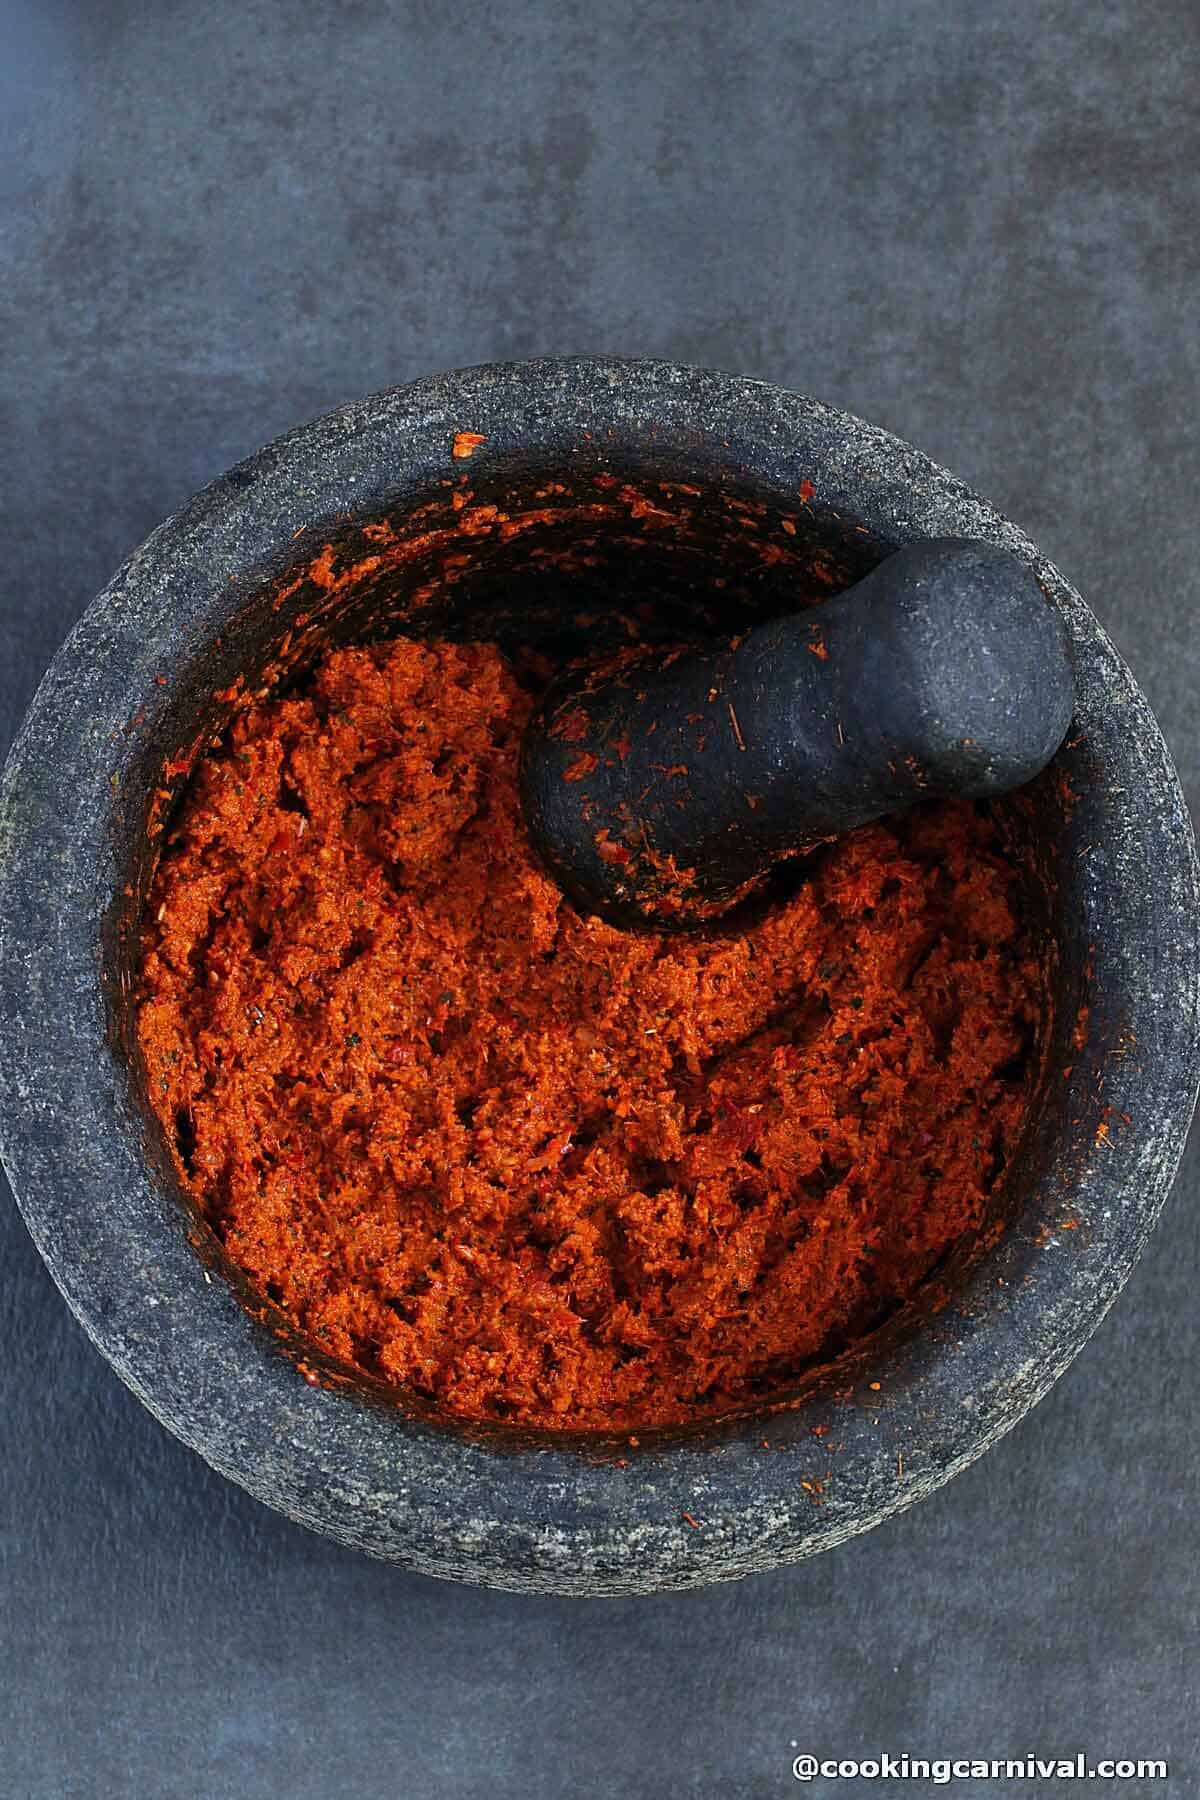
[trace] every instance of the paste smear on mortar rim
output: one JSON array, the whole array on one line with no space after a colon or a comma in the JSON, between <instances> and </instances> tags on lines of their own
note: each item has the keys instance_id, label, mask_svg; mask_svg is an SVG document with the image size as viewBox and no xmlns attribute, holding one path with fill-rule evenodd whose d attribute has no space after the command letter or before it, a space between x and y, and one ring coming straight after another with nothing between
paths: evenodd
<instances>
[{"instance_id":1,"label":"paste smear on mortar rim","mask_svg":"<svg viewBox=\"0 0 1200 1800\"><path fill-rule=\"evenodd\" d=\"M574 911L534 859L520 821L516 763L538 685L489 645L399 641L327 654L302 689L246 709L199 767L154 884L144 934L138 1030L153 1102L186 1182L233 1260L325 1353L463 1417L542 1427L624 1429L677 1422L770 1394L895 1311L957 1242L980 1228L1019 1135L1033 1075L1044 988L1038 940L1022 913L1020 872L987 807L943 802L862 829L819 853L792 894L746 924L692 937L625 933Z\"/></svg>"}]
</instances>

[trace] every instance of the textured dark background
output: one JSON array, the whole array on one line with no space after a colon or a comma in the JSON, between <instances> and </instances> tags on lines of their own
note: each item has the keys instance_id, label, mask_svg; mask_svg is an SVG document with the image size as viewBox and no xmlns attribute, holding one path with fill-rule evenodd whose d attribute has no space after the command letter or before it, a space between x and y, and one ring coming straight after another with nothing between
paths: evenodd
<instances>
[{"instance_id":1,"label":"textured dark background","mask_svg":"<svg viewBox=\"0 0 1200 1800\"><path fill-rule=\"evenodd\" d=\"M720 365L805 389L891 427L952 467L1030 530L1108 622L1151 696L1193 796L1198 789L1195 511L1200 403L1200 17L1193 0L993 6L938 0L484 4L294 0L0 0L0 340L2 428L0 733L5 742L66 629L130 548L195 488L286 427L363 392L450 365L543 352L608 350ZM0 1354L4 1591L0 1599L0 1793L17 1797L504 1796L915 1792L883 1783L794 1786L791 1744L820 1753L1167 1755L1178 1795L1200 1792L1195 1676L1200 1529L1194 1504L1200 1170L1193 1157L1143 1265L1102 1333L1035 1415L971 1471L911 1514L811 1565L721 1590L630 1601L534 1601L440 1585L358 1559L265 1512L164 1435L95 1356L65 1312L5 1197Z\"/></svg>"}]
</instances>

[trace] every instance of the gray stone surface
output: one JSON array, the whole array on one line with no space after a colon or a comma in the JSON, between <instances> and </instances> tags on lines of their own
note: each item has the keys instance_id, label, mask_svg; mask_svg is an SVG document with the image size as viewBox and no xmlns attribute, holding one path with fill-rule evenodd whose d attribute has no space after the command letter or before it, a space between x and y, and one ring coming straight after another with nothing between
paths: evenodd
<instances>
[{"instance_id":1,"label":"gray stone surface","mask_svg":"<svg viewBox=\"0 0 1200 1800\"><path fill-rule=\"evenodd\" d=\"M125 552L202 481L285 426L355 394L441 366L549 349L615 348L734 366L844 403L921 444L1018 519L1086 594L1132 660L1196 795L1193 509L1197 476L1195 11L1183 4L1092 9L1071 1L1050 11L835 5L684 8L529 6L484 22L468 7L343 5L334 18L300 6L37 8L0 76L5 265L0 301L10 473L0 500L10 654L0 671L8 732L57 641ZM989 1755L1088 1744L1096 1753L1169 1755L1181 1795L1195 1791L1196 1524L1189 1500L1195 1441L1195 1159L1140 1270L1100 1335L1042 1407L984 1461L918 1510L804 1567L709 1593L587 1603L487 1595L402 1575L326 1545L264 1512L169 1440L86 1347L11 1213L6 1216L4 1306L4 1782L15 1795L529 1794L787 1791L790 1742L837 1755L888 1747Z\"/></svg>"}]
</instances>

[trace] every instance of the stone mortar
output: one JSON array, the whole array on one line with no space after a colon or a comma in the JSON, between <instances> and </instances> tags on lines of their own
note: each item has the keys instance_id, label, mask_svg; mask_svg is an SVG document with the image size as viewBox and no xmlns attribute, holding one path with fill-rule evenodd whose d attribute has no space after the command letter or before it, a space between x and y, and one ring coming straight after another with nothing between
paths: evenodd
<instances>
[{"instance_id":1,"label":"stone mortar","mask_svg":"<svg viewBox=\"0 0 1200 1800\"><path fill-rule=\"evenodd\" d=\"M696 1586L798 1560L870 1527L935 1490L1016 1423L1067 1367L1122 1287L1163 1204L1182 1149L1198 1085L1197 868L1190 827L1168 752L1144 699L1083 600L1012 524L912 447L846 414L760 382L654 362L572 359L464 370L372 397L295 431L229 472L153 533L89 609L48 671L10 756L0 789L0 1136L4 1164L37 1247L78 1320L124 1381L174 1434L265 1503L343 1543L429 1574L514 1589L609 1594ZM600 621L615 579L637 567L678 619L704 617L720 570L723 616L769 617L803 588L844 586L893 547L931 536L968 536L1006 546L1031 566L1071 633L1079 702L1069 741L1031 795L1028 851L1051 899L1055 1003L1032 1120L1006 1189L1007 1228L944 1270L906 1314L773 1406L639 1441L466 1430L338 1376L244 1291L179 1189L144 1101L128 1026L136 915L189 760L255 683L302 668L323 644L390 629L474 631L568 648L581 595ZM466 533L452 499L465 480L472 492Z\"/></svg>"}]
</instances>

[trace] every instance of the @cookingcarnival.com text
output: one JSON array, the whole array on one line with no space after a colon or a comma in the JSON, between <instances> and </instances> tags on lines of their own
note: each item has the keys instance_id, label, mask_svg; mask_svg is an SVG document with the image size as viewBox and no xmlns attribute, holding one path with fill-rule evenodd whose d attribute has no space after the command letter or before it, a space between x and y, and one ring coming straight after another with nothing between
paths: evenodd
<instances>
[{"instance_id":1,"label":"@cookingcarnival.com text","mask_svg":"<svg viewBox=\"0 0 1200 1800\"><path fill-rule=\"evenodd\" d=\"M1168 1767L1165 1759L1104 1758L1093 1760L1082 1751L1070 1757L975 1758L923 1757L882 1753L862 1758L825 1757L802 1752L793 1756L792 1773L797 1781L831 1780L912 1779L945 1786L961 1780L1007 1782L1075 1779L1099 1781L1167 1779Z\"/></svg>"}]
</instances>

